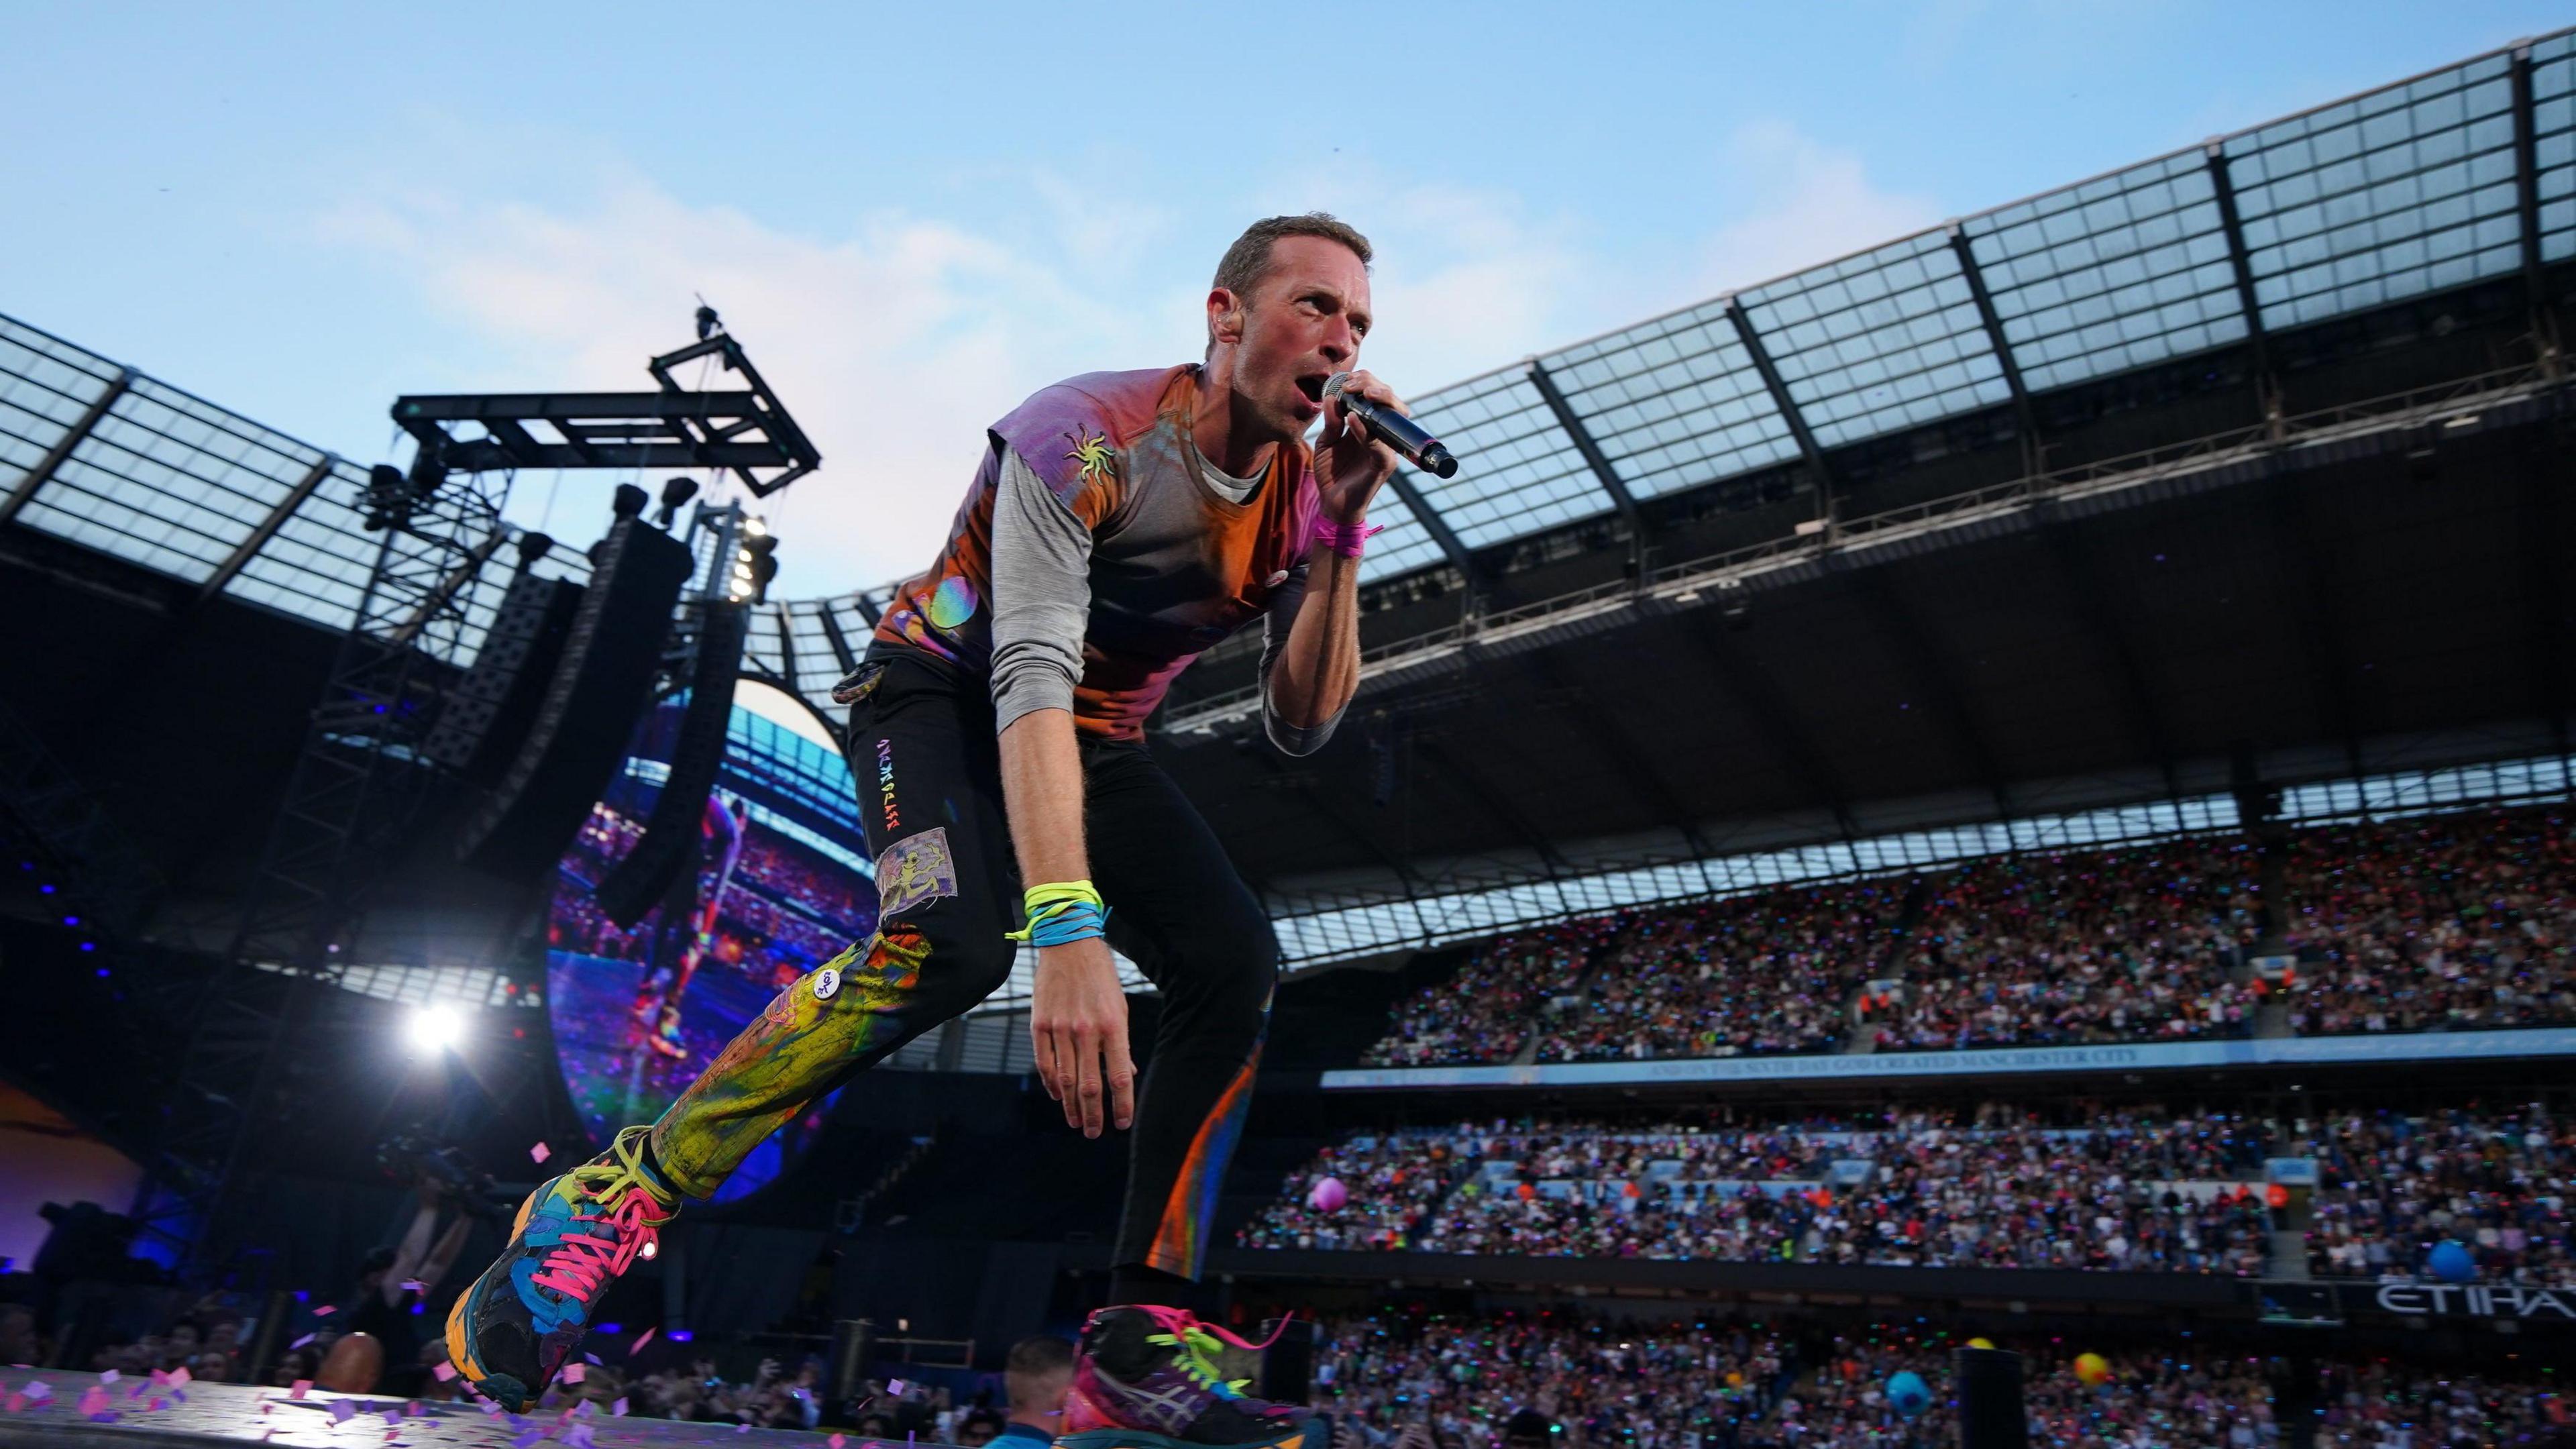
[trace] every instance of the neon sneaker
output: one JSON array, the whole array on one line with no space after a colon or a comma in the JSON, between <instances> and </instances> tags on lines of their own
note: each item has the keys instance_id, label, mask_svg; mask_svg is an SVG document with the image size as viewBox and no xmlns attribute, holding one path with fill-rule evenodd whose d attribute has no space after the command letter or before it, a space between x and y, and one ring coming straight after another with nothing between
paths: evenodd
<instances>
[{"instance_id":1,"label":"neon sneaker","mask_svg":"<svg viewBox=\"0 0 2576 1449\"><path fill-rule=\"evenodd\" d=\"M1180 1449L1184 1446L1230 1446L1245 1449L1323 1449L1322 1421L1300 1406L1266 1402L1243 1394L1246 1381L1220 1378L1215 1356L1224 1345L1253 1351L1259 1347L1200 1321L1186 1311L1158 1305L1123 1305L1093 1312L1083 1331L1057 1449Z\"/></svg>"},{"instance_id":2,"label":"neon sneaker","mask_svg":"<svg viewBox=\"0 0 2576 1449\"><path fill-rule=\"evenodd\" d=\"M498 1260L456 1301L446 1323L446 1340L451 1361L467 1383L513 1412L523 1411L539 1397L584 1336L589 1310L637 1257L652 1257L659 1227L677 1216L676 1198L642 1160L646 1126L622 1129L606 1153L539 1186L519 1208L511 1241Z\"/></svg>"}]
</instances>

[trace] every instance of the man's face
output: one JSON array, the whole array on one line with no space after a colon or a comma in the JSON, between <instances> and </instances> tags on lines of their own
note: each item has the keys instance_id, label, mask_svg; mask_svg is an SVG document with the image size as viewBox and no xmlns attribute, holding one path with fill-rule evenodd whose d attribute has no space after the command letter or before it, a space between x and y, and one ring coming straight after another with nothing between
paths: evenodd
<instances>
[{"instance_id":1,"label":"man's face","mask_svg":"<svg viewBox=\"0 0 2576 1449\"><path fill-rule=\"evenodd\" d=\"M1322 237L1290 236L1273 243L1269 268L1248 299L1225 294L1240 312L1233 365L1232 387L1277 438L1300 436L1323 411L1322 386L1332 374L1354 369L1372 317L1368 275L1359 257L1342 244ZM1226 340L1227 322L1219 320L1219 339ZM1211 310L1219 307L1218 295L1211 295Z\"/></svg>"},{"instance_id":2,"label":"man's face","mask_svg":"<svg viewBox=\"0 0 2576 1449\"><path fill-rule=\"evenodd\" d=\"M979 1449L996 1437L996 1431L989 1421L978 1418L961 1426L958 1432L958 1442L962 1449Z\"/></svg>"}]
</instances>

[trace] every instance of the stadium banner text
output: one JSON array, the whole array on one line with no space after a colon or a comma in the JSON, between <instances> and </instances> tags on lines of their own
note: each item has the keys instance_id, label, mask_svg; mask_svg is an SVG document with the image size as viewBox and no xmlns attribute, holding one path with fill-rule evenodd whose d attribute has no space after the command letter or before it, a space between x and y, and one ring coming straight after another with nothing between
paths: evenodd
<instances>
[{"instance_id":1,"label":"stadium banner text","mask_svg":"<svg viewBox=\"0 0 2576 1449\"><path fill-rule=\"evenodd\" d=\"M1620 1085L1808 1079L1857 1079L2103 1070L2129 1070L2497 1058L2576 1054L2576 1027L2490 1031L2043 1047L1868 1054L1331 1070L1320 1074L1325 1090Z\"/></svg>"}]
</instances>

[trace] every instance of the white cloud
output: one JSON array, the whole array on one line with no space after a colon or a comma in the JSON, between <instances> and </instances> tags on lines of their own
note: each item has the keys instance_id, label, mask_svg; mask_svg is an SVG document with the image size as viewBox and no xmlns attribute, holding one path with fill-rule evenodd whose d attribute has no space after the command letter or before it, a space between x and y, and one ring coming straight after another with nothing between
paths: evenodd
<instances>
[{"instance_id":1,"label":"white cloud","mask_svg":"<svg viewBox=\"0 0 2576 1449\"><path fill-rule=\"evenodd\" d=\"M1188 317L1166 326L1082 288L1064 266L936 221L890 214L864 219L846 239L816 239L772 229L732 207L688 207L655 187L628 181L578 211L475 205L433 195L339 212L327 220L326 234L408 269L423 294L497 349L487 387L630 388L644 385L643 360L686 341L694 293L710 300L824 455L824 469L768 506L779 514L783 591L799 597L877 584L921 568L936 548L972 474L983 428L1034 389L1071 372L1150 364L1190 337Z\"/></svg>"},{"instance_id":2,"label":"white cloud","mask_svg":"<svg viewBox=\"0 0 2576 1449\"><path fill-rule=\"evenodd\" d=\"M1744 216L1722 223L1697 247L1694 298L1740 289L1918 231L1944 219L1938 204L1926 195L1883 190L1870 180L1859 155L1822 144L1785 123L1767 122L1744 127L1730 137L1724 157L1725 181L1745 194Z\"/></svg>"},{"instance_id":3,"label":"white cloud","mask_svg":"<svg viewBox=\"0 0 2576 1449\"><path fill-rule=\"evenodd\" d=\"M824 469L768 506L780 527L783 595L800 598L885 583L921 568L943 535L978 460L982 429L1039 386L1079 371L1154 365L1197 355L1202 335L1198 307L1214 241L1150 208L1104 213L1064 186L1029 177L1020 211L1038 223L1006 240L951 221L888 210L860 217L843 236L798 235L734 207L692 205L630 175L583 203L549 209L424 192L347 207L323 219L326 239L397 268L488 355L491 364L454 385L489 388L637 388L644 359L685 341L695 293L711 300L824 454ZM1327 208L1362 226L1379 246L1374 292L1381 327L1364 360L1413 395L1554 346L1915 230L1940 216L1930 200L1874 186L1858 158L1775 123L1740 130L1724 147L1718 193L1739 199L1732 218L1701 237L1628 229L1607 246L1576 218L1538 214L1517 195L1394 176L1359 162L1279 178L1257 189L1242 215ZM566 486L554 531L575 538L605 489ZM521 495L543 501L545 482L530 481Z\"/></svg>"}]
</instances>

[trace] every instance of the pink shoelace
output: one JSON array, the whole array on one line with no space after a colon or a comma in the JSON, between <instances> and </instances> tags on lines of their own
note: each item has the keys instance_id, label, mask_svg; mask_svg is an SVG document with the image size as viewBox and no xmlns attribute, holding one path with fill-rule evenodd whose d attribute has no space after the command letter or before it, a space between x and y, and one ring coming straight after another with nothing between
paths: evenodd
<instances>
[{"instance_id":1,"label":"pink shoelace","mask_svg":"<svg viewBox=\"0 0 2576 1449\"><path fill-rule=\"evenodd\" d=\"M648 1192L629 1190L618 1208L603 1216L581 1215L575 1221L607 1224L611 1232L570 1236L548 1256L542 1268L531 1277L533 1282L588 1304L605 1282L623 1273L639 1253L659 1241L651 1216L655 1204Z\"/></svg>"}]
</instances>

